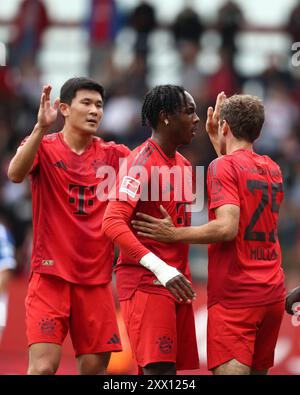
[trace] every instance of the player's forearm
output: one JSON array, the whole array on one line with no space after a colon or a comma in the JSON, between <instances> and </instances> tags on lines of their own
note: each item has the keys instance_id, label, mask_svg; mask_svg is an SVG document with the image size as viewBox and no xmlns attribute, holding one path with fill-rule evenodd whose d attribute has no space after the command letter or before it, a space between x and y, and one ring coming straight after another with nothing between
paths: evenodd
<instances>
[{"instance_id":1,"label":"player's forearm","mask_svg":"<svg viewBox=\"0 0 300 395\"><path fill-rule=\"evenodd\" d=\"M110 202L106 210L103 220L102 225L102 229L106 236L114 242L119 248L123 253L138 263L144 255L149 254L149 250L142 245L138 239L137 239L128 225L132 212L132 208L128 205L123 203L117 202Z\"/></svg>"},{"instance_id":2,"label":"player's forearm","mask_svg":"<svg viewBox=\"0 0 300 395\"><path fill-rule=\"evenodd\" d=\"M106 236L111 239L124 255L137 262L139 262L143 256L149 253L149 250L144 247L136 238L129 228L124 229L125 223L121 219L117 220L113 219L112 221L106 219L103 223L103 229Z\"/></svg>"},{"instance_id":3,"label":"player's forearm","mask_svg":"<svg viewBox=\"0 0 300 395\"><path fill-rule=\"evenodd\" d=\"M31 134L28 138L25 143L17 152L11 161L9 166L8 173L8 178L13 182L22 182L31 169L41 141L45 133L45 131L37 124L36 124Z\"/></svg>"},{"instance_id":4,"label":"player's forearm","mask_svg":"<svg viewBox=\"0 0 300 395\"><path fill-rule=\"evenodd\" d=\"M227 222L217 220L213 220L206 224L201 226L196 226L177 228L174 229L174 241L187 243L194 244L207 244L219 242L229 241L233 240L236 236L236 230L231 227Z\"/></svg>"}]
</instances>

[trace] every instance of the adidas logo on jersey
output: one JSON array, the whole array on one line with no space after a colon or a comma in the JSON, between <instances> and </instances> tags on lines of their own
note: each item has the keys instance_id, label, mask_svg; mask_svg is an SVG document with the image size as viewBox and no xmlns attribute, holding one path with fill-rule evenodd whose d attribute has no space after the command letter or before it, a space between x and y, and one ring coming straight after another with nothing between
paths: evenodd
<instances>
[{"instance_id":1,"label":"adidas logo on jersey","mask_svg":"<svg viewBox=\"0 0 300 395\"><path fill-rule=\"evenodd\" d=\"M61 160L57 162L54 164L55 167L66 170L67 168L67 167L63 161Z\"/></svg>"},{"instance_id":2,"label":"adidas logo on jersey","mask_svg":"<svg viewBox=\"0 0 300 395\"><path fill-rule=\"evenodd\" d=\"M106 343L109 344L120 344L120 340L118 336L115 334L114 334L111 339Z\"/></svg>"}]
</instances>

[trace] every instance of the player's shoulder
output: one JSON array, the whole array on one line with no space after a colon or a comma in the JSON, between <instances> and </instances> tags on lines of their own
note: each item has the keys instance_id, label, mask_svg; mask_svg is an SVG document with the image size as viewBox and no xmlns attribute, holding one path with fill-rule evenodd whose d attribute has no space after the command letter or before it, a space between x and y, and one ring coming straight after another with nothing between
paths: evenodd
<instances>
[{"instance_id":1,"label":"player's shoulder","mask_svg":"<svg viewBox=\"0 0 300 395\"><path fill-rule=\"evenodd\" d=\"M185 166L191 166L191 163L185 156L178 152L176 152L176 160L180 162Z\"/></svg>"},{"instance_id":2,"label":"player's shoulder","mask_svg":"<svg viewBox=\"0 0 300 395\"><path fill-rule=\"evenodd\" d=\"M60 132L55 132L57 133L53 133L45 135L44 135L41 141L41 144L42 146L50 144L56 141L58 141L59 133ZM21 148L26 142L30 136L31 135L26 135L28 136L25 136L20 145Z\"/></svg>"},{"instance_id":3,"label":"player's shoulder","mask_svg":"<svg viewBox=\"0 0 300 395\"><path fill-rule=\"evenodd\" d=\"M263 155L264 160L265 159L267 170L268 168L269 173L273 179L281 182L282 180L282 172L280 167L279 164L272 159L268 156L267 155Z\"/></svg>"},{"instance_id":4,"label":"player's shoulder","mask_svg":"<svg viewBox=\"0 0 300 395\"><path fill-rule=\"evenodd\" d=\"M271 158L267 155L263 155L263 157L267 163L269 167L272 167L276 169L280 170L280 167L278 163L276 162Z\"/></svg>"},{"instance_id":5,"label":"player's shoulder","mask_svg":"<svg viewBox=\"0 0 300 395\"><path fill-rule=\"evenodd\" d=\"M42 144L52 144L57 142L58 140L59 142L59 134L60 134L59 132L55 132L55 133L48 134L44 136L43 135Z\"/></svg>"},{"instance_id":6,"label":"player's shoulder","mask_svg":"<svg viewBox=\"0 0 300 395\"><path fill-rule=\"evenodd\" d=\"M217 158L212 161L211 162L208 167L208 172L212 175L223 169L227 168L231 166L233 160L233 156L229 155L224 155Z\"/></svg>"},{"instance_id":7,"label":"player's shoulder","mask_svg":"<svg viewBox=\"0 0 300 395\"><path fill-rule=\"evenodd\" d=\"M155 147L148 141L150 140L146 140L146 141L137 147L133 150L132 151L130 155L130 158L132 162L132 166L144 166L148 165L153 162L153 160L155 156Z\"/></svg>"},{"instance_id":8,"label":"player's shoulder","mask_svg":"<svg viewBox=\"0 0 300 395\"><path fill-rule=\"evenodd\" d=\"M104 150L102 151L107 151L121 157L128 156L131 152L129 148L126 146L122 144L117 144L116 142L112 141L105 141L101 138L97 136L93 136L93 144L99 149Z\"/></svg>"},{"instance_id":9,"label":"player's shoulder","mask_svg":"<svg viewBox=\"0 0 300 395\"><path fill-rule=\"evenodd\" d=\"M224 156L220 156L212 161L209 165L207 171L207 175L210 177L218 177L227 174L233 174L235 166L234 167L233 161L233 157L230 155L222 155Z\"/></svg>"}]
</instances>

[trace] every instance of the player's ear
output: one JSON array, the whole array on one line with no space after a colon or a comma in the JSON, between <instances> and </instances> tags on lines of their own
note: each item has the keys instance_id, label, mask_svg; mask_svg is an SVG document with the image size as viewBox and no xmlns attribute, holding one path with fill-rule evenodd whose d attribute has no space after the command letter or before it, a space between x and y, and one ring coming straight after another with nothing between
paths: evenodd
<instances>
[{"instance_id":1,"label":"player's ear","mask_svg":"<svg viewBox=\"0 0 300 395\"><path fill-rule=\"evenodd\" d=\"M225 136L227 135L230 130L230 126L228 124L226 120L223 120L221 125L222 135Z\"/></svg>"},{"instance_id":2,"label":"player's ear","mask_svg":"<svg viewBox=\"0 0 300 395\"><path fill-rule=\"evenodd\" d=\"M62 115L65 117L69 115L69 105L65 103L60 103L59 105L59 109Z\"/></svg>"},{"instance_id":3,"label":"player's ear","mask_svg":"<svg viewBox=\"0 0 300 395\"><path fill-rule=\"evenodd\" d=\"M168 126L170 121L167 113L165 112L167 111L161 110L159 113L159 122L165 126L165 127Z\"/></svg>"}]
</instances>

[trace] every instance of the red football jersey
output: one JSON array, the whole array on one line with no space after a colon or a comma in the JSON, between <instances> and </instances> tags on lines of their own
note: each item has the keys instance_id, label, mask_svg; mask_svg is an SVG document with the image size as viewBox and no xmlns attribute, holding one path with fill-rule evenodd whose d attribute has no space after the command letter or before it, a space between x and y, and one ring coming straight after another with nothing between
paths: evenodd
<instances>
[{"instance_id":1,"label":"red football jersey","mask_svg":"<svg viewBox=\"0 0 300 395\"><path fill-rule=\"evenodd\" d=\"M191 221L191 214L188 209L192 201L192 175L190 162L177 152L174 158L169 158L152 139L148 139L145 143L133 150L127 159L129 164L120 170L120 180L116 185L118 200L124 200L132 206L133 212L131 219L136 218L135 213L141 212L161 219L160 204L167 210L176 226L189 226ZM159 283L155 275L150 271L121 251L116 268L116 275L118 294L121 301L130 298L136 289L171 296L170 292ZM188 263L189 245L181 243L163 243L139 236L135 230L128 224L136 237L144 246L167 263L175 267L191 281Z\"/></svg>"},{"instance_id":2,"label":"red football jersey","mask_svg":"<svg viewBox=\"0 0 300 395\"><path fill-rule=\"evenodd\" d=\"M110 166L118 171L119 167L119 158L128 155L130 151L126 146L105 142L96 136L81 156L72 151L64 140L61 132L45 136L41 143L30 174L31 178L33 209L33 248L31 264L31 271L55 275L63 278L68 281L83 284L104 284L111 281L112 269L114 257L114 246L102 232L101 227L102 220L107 204L108 199L99 199L99 188L104 181L103 173L97 175L98 169L102 166Z\"/></svg>"},{"instance_id":3,"label":"red football jersey","mask_svg":"<svg viewBox=\"0 0 300 395\"><path fill-rule=\"evenodd\" d=\"M209 220L215 219L214 209L225 204L231 204L240 206L240 218L238 235L233 241L209 244L208 285L208 307L216 303L220 303L228 308L237 308L271 304L282 300L285 295L283 271L281 265L281 251L277 234L277 223L279 208L283 198L283 188L281 171L278 165L266 156L261 156L249 150L239 149L212 162L208 170L208 190Z\"/></svg>"}]
</instances>

